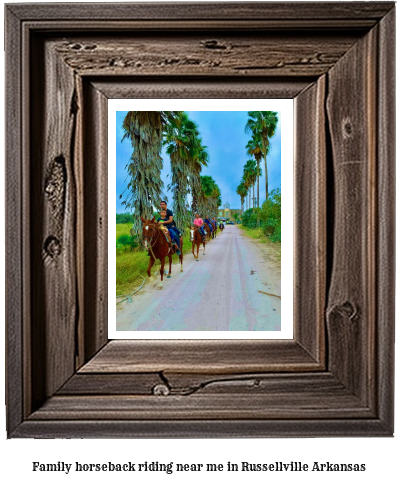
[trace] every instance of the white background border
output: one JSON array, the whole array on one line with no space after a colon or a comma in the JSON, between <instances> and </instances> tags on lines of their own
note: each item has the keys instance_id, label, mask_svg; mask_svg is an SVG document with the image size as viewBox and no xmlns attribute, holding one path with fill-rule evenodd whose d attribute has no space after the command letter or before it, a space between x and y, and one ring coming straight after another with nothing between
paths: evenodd
<instances>
[{"instance_id":1,"label":"white background border","mask_svg":"<svg viewBox=\"0 0 399 487\"><path fill-rule=\"evenodd\" d=\"M392 486L399 480L398 469L399 435L393 438L277 438L241 439L134 439L116 440L112 439L94 440L6 440L5 427L5 413L0 418L3 434L2 449L2 478L16 485L39 485L43 487L67 487L95 482L98 487L108 487L110 483L118 482L122 485L150 485L160 481L164 487L179 487L211 485L228 483L231 487L246 485L257 487L276 485L283 487L303 486L314 487L338 487L351 487L355 484ZM304 472L285 474L256 472L252 474L241 472L231 474L224 472L213 474L204 473L196 474L189 472L180 475L152 474L139 474L135 476L128 473L68 475L61 473L32 473L31 461L52 462L75 462L132 461L141 462L146 460L215 463L244 461L261 462L277 460L297 461L366 462L368 468L364 473L342 472ZM0 307L3 312L3 325L5 308L4 243L4 169L0 173L0 188L3 196L0 200L0 227L3 231L0 243L3 263L0 267L1 280ZM0 84L4 99L4 49L0 49ZM1 403L5 405L4 368L4 354L1 361ZM399 374L396 374L395 415L399 418ZM4 142L4 108L0 101L2 115L0 122L2 137ZM399 35L396 27L396 56L399 56ZM4 26L4 1L0 13L0 23ZM0 338L3 355L5 348L3 332ZM399 357L399 340L396 340L396 357ZM4 149L0 154L0 160L4 168ZM397 178L395 193L399 194L399 178ZM397 211L396 228L399 228L399 211ZM396 259L396 273L399 273L399 259ZM396 289L396 303L399 298L399 285ZM57 0L42 0L46 3L57 3ZM395 138L399 141L399 123ZM7 0L7 3L18 3L13 0ZM311 0L319 3L327 0ZM251 0L239 0L244 3ZM398 58L395 66L399 66ZM144 3L149 0L139 0Z\"/></svg>"}]
</instances>

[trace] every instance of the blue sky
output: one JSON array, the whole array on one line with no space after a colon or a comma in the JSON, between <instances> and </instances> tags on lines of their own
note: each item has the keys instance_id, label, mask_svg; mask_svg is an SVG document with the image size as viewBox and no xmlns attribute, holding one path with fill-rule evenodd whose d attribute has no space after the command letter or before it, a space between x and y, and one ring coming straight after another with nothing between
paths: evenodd
<instances>
[{"instance_id":1,"label":"blue sky","mask_svg":"<svg viewBox=\"0 0 399 487\"><path fill-rule=\"evenodd\" d=\"M246 154L245 147L251 136L244 131L248 118L247 112L221 111L188 111L189 117L197 123L204 143L208 148L210 162L207 167L203 168L202 174L212 176L221 190L223 206L228 201L232 209L241 208L241 201L236 189L242 177L244 165L249 158ZM128 112L116 111L116 213L125 213L125 209L121 204L120 196L127 184L125 167L132 153L131 141L126 139L121 143L123 135L122 122ZM271 140L272 148L267 158L269 177L269 191L281 186L281 135L280 112L279 121L275 136ZM172 196L166 189L170 179L170 166L169 157L163 149L161 156L163 160L163 169L161 176L164 183L164 192L168 200L168 207L172 207ZM260 199L262 203L265 198L265 181L263 176L260 180ZM261 165L264 174L264 163L262 159Z\"/></svg>"}]
</instances>

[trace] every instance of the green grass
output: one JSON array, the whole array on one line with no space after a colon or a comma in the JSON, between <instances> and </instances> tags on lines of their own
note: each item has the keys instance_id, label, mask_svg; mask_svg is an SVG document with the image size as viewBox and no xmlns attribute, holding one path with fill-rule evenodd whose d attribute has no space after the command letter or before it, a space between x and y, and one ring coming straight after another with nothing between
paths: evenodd
<instances>
[{"instance_id":1,"label":"green grass","mask_svg":"<svg viewBox=\"0 0 399 487\"><path fill-rule=\"evenodd\" d=\"M124 235L130 235L130 229L132 228L132 224L131 223L128 223L124 224L116 224L116 240L119 236Z\"/></svg>"},{"instance_id":2,"label":"green grass","mask_svg":"<svg viewBox=\"0 0 399 487\"><path fill-rule=\"evenodd\" d=\"M143 247L140 246L132 251L128 250L122 251L116 249L116 296L129 294L138 288L143 283L143 278L147 278L146 270L149 262L149 258L147 254L147 250L143 250ZM116 224L116 238L124 234L128 235L132 224ZM183 253L191 252L192 245L187 234L183 239ZM160 263L157 259L150 273L153 275L160 269ZM173 263L179 263L178 255L173 255ZM169 262L167 258L167 263Z\"/></svg>"},{"instance_id":3,"label":"green grass","mask_svg":"<svg viewBox=\"0 0 399 487\"><path fill-rule=\"evenodd\" d=\"M281 242L271 242L269 238L264 234L263 230L259 228L253 229L248 229L241 224L237 226L244 232L244 235L262 244L267 248L277 261L281 263Z\"/></svg>"}]
</instances>

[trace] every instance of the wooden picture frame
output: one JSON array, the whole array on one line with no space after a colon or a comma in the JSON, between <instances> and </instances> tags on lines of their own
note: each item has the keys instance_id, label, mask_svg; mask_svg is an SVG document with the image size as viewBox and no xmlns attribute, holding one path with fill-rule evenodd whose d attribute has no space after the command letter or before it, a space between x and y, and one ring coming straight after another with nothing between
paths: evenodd
<instances>
[{"instance_id":1,"label":"wooden picture frame","mask_svg":"<svg viewBox=\"0 0 399 487\"><path fill-rule=\"evenodd\" d=\"M394 52L395 14L394 2L280 3L224 3L174 4L6 4L6 212L7 426L9 438L108 437L392 436L393 432L394 266L395 82ZM108 98L293 98L295 107L294 214L294 340L183 340L107 341L107 99Z\"/></svg>"}]
</instances>

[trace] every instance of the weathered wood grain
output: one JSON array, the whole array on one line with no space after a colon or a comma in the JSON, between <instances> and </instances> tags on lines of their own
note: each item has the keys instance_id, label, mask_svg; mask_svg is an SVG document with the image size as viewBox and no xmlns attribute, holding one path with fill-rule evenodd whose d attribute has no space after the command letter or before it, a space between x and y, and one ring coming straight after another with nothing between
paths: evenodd
<instances>
[{"instance_id":1,"label":"weathered wood grain","mask_svg":"<svg viewBox=\"0 0 399 487\"><path fill-rule=\"evenodd\" d=\"M239 99L243 98L243 92L254 99L294 98L314 82L313 78L274 78L256 77L242 79L223 77L223 84L217 79L203 79L194 77L189 80L181 77L169 77L165 78L153 77L129 76L115 79L99 77L92 77L91 85L104 95L106 99L113 99L124 98L128 99L141 98L170 99L185 98L189 99L202 98L219 98Z\"/></svg>"},{"instance_id":2,"label":"weathered wood grain","mask_svg":"<svg viewBox=\"0 0 399 487\"><path fill-rule=\"evenodd\" d=\"M375 145L376 141L375 82L375 30L371 30L369 34L360 40L328 73L329 93L327 103L328 124L331 138L334 194L332 267L329 288L327 320L329 351L329 370L337 375L351 391L368 404L373 393L374 375L370 362L374 349L375 319L374 287L375 283L375 202Z\"/></svg>"},{"instance_id":3,"label":"weathered wood grain","mask_svg":"<svg viewBox=\"0 0 399 487\"><path fill-rule=\"evenodd\" d=\"M108 167L108 109L107 100L101 91L94 89L92 83L86 83L84 89L84 131L85 135L84 154L84 237L85 244L84 255L85 276L84 287L85 310L84 321L84 360L81 365L94 355L108 340L108 170L114 170Z\"/></svg>"},{"instance_id":4,"label":"weathered wood grain","mask_svg":"<svg viewBox=\"0 0 399 487\"><path fill-rule=\"evenodd\" d=\"M393 6L393 2L358 2L354 5L349 2L332 2L317 4L303 2L300 6L289 2L251 2L229 2L217 3L213 2L186 3L183 9L180 4L166 3L146 4L135 3L125 4L121 3L115 4L100 3L80 6L72 4L37 4L33 10L29 5L11 5L7 7L21 20L70 20L75 21L84 19L92 21L91 26L97 21L106 20L119 20L136 19L152 21L158 19L175 21L179 19L181 23L191 20L201 19L205 21L222 20L258 21L262 19L266 19L283 21L289 19L306 27L308 21L315 20L341 21L339 22L351 21L359 23L369 20L376 22L384 16Z\"/></svg>"},{"instance_id":5,"label":"weathered wood grain","mask_svg":"<svg viewBox=\"0 0 399 487\"><path fill-rule=\"evenodd\" d=\"M32 115L31 136L31 159L35 165L35 170L31 171L32 185L31 210L32 240L32 343L31 348L32 358L33 404L37 404L53 394L75 371L75 334L79 311L76 283L77 279L76 252L76 193L74 148L76 132L76 89L73 73L54 51L42 52L40 42L34 46L37 62L31 71L31 111ZM42 79L50 80L47 84L43 84ZM52 106L52 110L45 108Z\"/></svg>"},{"instance_id":6,"label":"weathered wood grain","mask_svg":"<svg viewBox=\"0 0 399 487\"><path fill-rule=\"evenodd\" d=\"M107 395L150 395L154 393L154 387L158 386L162 384L166 386L160 374L76 374L56 393L62 395L94 395L98 395L102 394Z\"/></svg>"},{"instance_id":7,"label":"weathered wood grain","mask_svg":"<svg viewBox=\"0 0 399 487\"><path fill-rule=\"evenodd\" d=\"M63 42L57 41L55 48L66 64L82 75L99 76L114 75L153 75L155 70L158 76L188 75L231 76L247 77L260 76L296 77L301 76L318 76L326 72L355 43L358 36L352 33L339 36L327 33L311 36L302 34L280 35L276 36L269 32L256 34L252 32L232 35L205 36L193 33L181 35L170 34L166 36L144 34L132 36L119 36L117 40L105 36L82 38L77 37Z\"/></svg>"},{"instance_id":8,"label":"weathered wood grain","mask_svg":"<svg viewBox=\"0 0 399 487\"><path fill-rule=\"evenodd\" d=\"M295 339L319 362L325 364L325 333L324 320L326 292L326 262L327 256L326 223L327 202L326 183L325 109L326 87L325 75L295 98L294 105L296 141L294 151L294 236L294 317ZM312 323L317 325L312 327L304 326L304 323Z\"/></svg>"},{"instance_id":9,"label":"weathered wood grain","mask_svg":"<svg viewBox=\"0 0 399 487\"><path fill-rule=\"evenodd\" d=\"M345 387L329 373L298 373L236 374L212 374L163 372L158 374L154 373L86 373L78 372L57 393L57 395L79 395L84 394L89 395L122 395L136 396L156 394L163 391L163 395L190 395L195 393L206 394L229 394L234 395L241 393L257 395L258 394L285 394L288 390L296 393L316 391L320 393L324 391L328 394L338 393L345 394ZM156 387L161 385L165 387L156 389Z\"/></svg>"},{"instance_id":10,"label":"weathered wood grain","mask_svg":"<svg viewBox=\"0 0 399 487\"><path fill-rule=\"evenodd\" d=\"M27 233L28 217L26 213L26 200L22 197L27 167L22 165L22 105L23 101L20 95L22 88L21 64L12 62L12 58L18 58L22 43L19 20L11 11L6 10L6 27L5 48L8 54L5 65L5 70L8 74L6 81L6 90L8 94L5 105L5 117L13 130L7 137L5 147L5 160L9 162L6 166L5 173L7 184L5 198L6 223L5 242L6 249L5 264L5 274L7 283L5 287L6 297L6 360L7 380L6 387L8 432L14 430L20 423L24 416L24 369L27 365L25 361L21 361L24 351L23 343L25 327L29 327L26 311L26 289L24 283L27 278L25 272L30 271L26 261Z\"/></svg>"},{"instance_id":11,"label":"weathered wood grain","mask_svg":"<svg viewBox=\"0 0 399 487\"><path fill-rule=\"evenodd\" d=\"M395 102L395 33L396 29L395 20L395 11L391 10L381 21L379 25L379 38L378 77L377 81L379 89L377 101L377 150L376 181L377 200L376 231L377 236L376 247L376 281L377 285L376 306L376 317L377 323L376 336L377 344L375 352L377 357L385 356L386 360L382 361L377 370L377 381L378 391L377 402L378 414L382 421L392 430L394 425L393 391L394 387L395 305L395 196L395 145L391 142L396 139Z\"/></svg>"},{"instance_id":12,"label":"weathered wood grain","mask_svg":"<svg viewBox=\"0 0 399 487\"><path fill-rule=\"evenodd\" d=\"M106 421L96 420L56 420L26 421L15 432L15 438L156 438L223 438L308 437L375 437L391 435L391 430L383 428L379 419L369 419L357 420L341 418L335 419L324 418L319 420L302 418L298 419L294 418L281 420L273 419L256 420L252 419L231 421L227 420L196 420L194 415L186 420L128 420L114 419Z\"/></svg>"},{"instance_id":13,"label":"weathered wood grain","mask_svg":"<svg viewBox=\"0 0 399 487\"><path fill-rule=\"evenodd\" d=\"M318 374L312 379L301 374L297 377L287 377L283 373L280 379L272 379L219 381L211 382L197 392L189 394L169 394L157 396L146 393L122 394L95 394L94 390L86 394L65 395L61 392L50 399L37 411L30 416L30 420L49 420L61 417L66 420L87 419L98 420L123 419L186 419L195 417L199 420L210 419L214 420L223 418L231 420L246 419L287 418L346 418L350 417L365 418L374 418L372 409L362 406L358 397L349 393L341 383L329 374ZM145 387L138 376L138 389Z\"/></svg>"},{"instance_id":14,"label":"weathered wood grain","mask_svg":"<svg viewBox=\"0 0 399 487\"><path fill-rule=\"evenodd\" d=\"M282 370L316 370L321 367L314 358L296 342L291 340L272 341L268 340L152 340L112 340L87 363L79 371L83 373L96 373L117 372L122 373L153 372L181 372L203 374L223 374L237 372L256 372Z\"/></svg>"}]
</instances>

